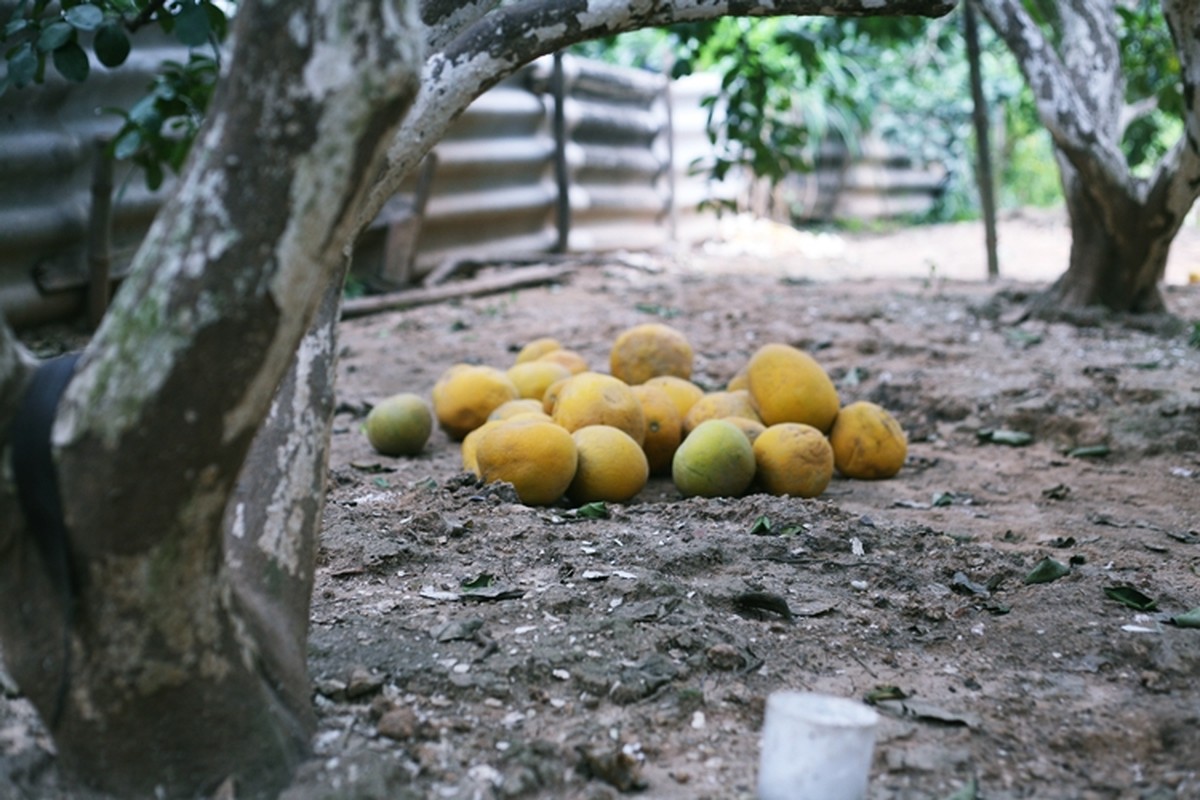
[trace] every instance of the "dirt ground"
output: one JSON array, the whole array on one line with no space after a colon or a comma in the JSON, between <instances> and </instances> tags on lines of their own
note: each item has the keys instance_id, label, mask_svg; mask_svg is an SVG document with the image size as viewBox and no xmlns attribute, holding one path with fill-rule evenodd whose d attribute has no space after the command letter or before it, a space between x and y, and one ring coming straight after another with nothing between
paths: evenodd
<instances>
[{"instance_id":1,"label":"dirt ground","mask_svg":"<svg viewBox=\"0 0 1200 800\"><path fill-rule=\"evenodd\" d=\"M876 702L881 713L869 791L870 799L1200 798L1200 631L1171 621L1200 605L1200 351L1187 344L1192 322L1200 319L1200 285L1169 287L1168 306L1187 326L1170 333L1111 320L1083 328L1021 319L1022 298L1061 268L1067 245L1061 225L1025 217L1006 221L1001 248L1025 282L980 283L960 279L982 274L978 226L943 226L855 236L797 237L751 226L696 252L623 257L580 268L561 284L365 317L343 325L328 504L312 613L310 663L320 724L314 754L284 798L646 798L731 800L754 797L765 697L780 689L805 689ZM876 483L835 479L822 498L681 499L667 479L657 479L630 504L610 507L608 519L579 519L569 507L526 508L505 487L479 486L461 473L458 447L439 431L420 457L393 460L373 453L359 427L366 406L395 391L427 393L442 370L461 360L507 367L522 343L554 335L607 372L609 345L623 328L653 319L678 327L695 345L697 383L720 389L760 344L779 340L807 349L827 368L845 401L870 398L893 411L910 435L909 459L897 478ZM10 774L34 739L23 699L7 698L0 740ZM1177 249L1174 276L1200 265L1200 238L1190 231ZM1048 583L1028 579L1047 558L1066 574ZM989 430L1030 434L1025 447L991 441Z\"/></svg>"}]
</instances>

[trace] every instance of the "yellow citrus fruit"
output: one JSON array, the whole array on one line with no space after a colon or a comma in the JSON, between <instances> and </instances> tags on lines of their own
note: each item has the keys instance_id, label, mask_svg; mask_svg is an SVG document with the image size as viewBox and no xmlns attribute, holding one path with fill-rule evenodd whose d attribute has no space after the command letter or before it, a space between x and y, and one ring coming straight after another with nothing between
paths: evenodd
<instances>
[{"instance_id":1,"label":"yellow citrus fruit","mask_svg":"<svg viewBox=\"0 0 1200 800\"><path fill-rule=\"evenodd\" d=\"M588 425L610 425L626 432L640 445L645 439L645 416L640 403L628 385L613 376L592 372L584 372L570 378L561 388L554 404L552 416L555 422L572 432Z\"/></svg>"},{"instance_id":2,"label":"yellow citrus fruit","mask_svg":"<svg viewBox=\"0 0 1200 800\"><path fill-rule=\"evenodd\" d=\"M672 466L672 479L683 496L720 497L736 497L745 493L754 478L756 467L753 449L747 438L738 427L723 419L711 419L700 423L684 440L674 455Z\"/></svg>"},{"instance_id":3,"label":"yellow citrus fruit","mask_svg":"<svg viewBox=\"0 0 1200 800\"><path fill-rule=\"evenodd\" d=\"M565 378L556 381L548 387L543 395L542 401L543 411L548 414L552 415L559 395L562 389L573 375L571 375Z\"/></svg>"},{"instance_id":4,"label":"yellow citrus fruit","mask_svg":"<svg viewBox=\"0 0 1200 800\"><path fill-rule=\"evenodd\" d=\"M441 427L453 439L460 440L473 429L484 423L492 412L503 403L518 398L520 392L504 372L493 367L464 365L451 367L434 388L433 397L434 412Z\"/></svg>"},{"instance_id":5,"label":"yellow citrus fruit","mask_svg":"<svg viewBox=\"0 0 1200 800\"><path fill-rule=\"evenodd\" d=\"M648 479L649 469L647 458L640 445L622 430L606 425L593 425L580 428L572 434L578 454L578 465L573 479L565 494L575 503L580 504L600 501L622 503L631 499L643 489Z\"/></svg>"},{"instance_id":6,"label":"yellow citrus fruit","mask_svg":"<svg viewBox=\"0 0 1200 800\"><path fill-rule=\"evenodd\" d=\"M439 377L432 388L431 395L434 406L438 404L445 387L452 377L472 366L465 363L457 363L446 369Z\"/></svg>"},{"instance_id":7,"label":"yellow citrus fruit","mask_svg":"<svg viewBox=\"0 0 1200 800\"><path fill-rule=\"evenodd\" d=\"M533 340L524 345L518 353L513 364L520 364L532 361L547 353L557 350L562 349L562 345L557 339L550 337L541 337Z\"/></svg>"},{"instance_id":8,"label":"yellow citrus fruit","mask_svg":"<svg viewBox=\"0 0 1200 800\"><path fill-rule=\"evenodd\" d=\"M684 435L688 435L703 421L728 417L742 417L756 421L762 421L755 409L749 392L745 390L719 391L707 393L692 405L683 421Z\"/></svg>"},{"instance_id":9,"label":"yellow citrus fruit","mask_svg":"<svg viewBox=\"0 0 1200 800\"><path fill-rule=\"evenodd\" d=\"M555 362L534 360L517 364L509 368L506 373L517 388L521 397L535 399L540 403L548 387L555 382L572 374L568 368Z\"/></svg>"},{"instance_id":10,"label":"yellow citrus fruit","mask_svg":"<svg viewBox=\"0 0 1200 800\"><path fill-rule=\"evenodd\" d=\"M365 423L365 432L371 446L379 453L390 456L415 455L423 449L432 432L432 415L426 403L420 396L410 393L400 393L389 397L374 406L368 414Z\"/></svg>"},{"instance_id":11,"label":"yellow citrus fruit","mask_svg":"<svg viewBox=\"0 0 1200 800\"><path fill-rule=\"evenodd\" d=\"M726 386L727 391L749 390L749 381L745 369L742 369L732 377Z\"/></svg>"},{"instance_id":12,"label":"yellow citrus fruit","mask_svg":"<svg viewBox=\"0 0 1200 800\"><path fill-rule=\"evenodd\" d=\"M761 435L766 428L760 421L744 417L730 416L721 418L735 425L745 434L752 445L760 434Z\"/></svg>"},{"instance_id":13,"label":"yellow citrus fruit","mask_svg":"<svg viewBox=\"0 0 1200 800\"><path fill-rule=\"evenodd\" d=\"M679 411L681 421L691 408L705 393L703 389L691 381L673 376L658 376L645 382L645 385L663 389L670 395Z\"/></svg>"},{"instance_id":14,"label":"yellow citrus fruit","mask_svg":"<svg viewBox=\"0 0 1200 800\"><path fill-rule=\"evenodd\" d=\"M545 414L540 401L527 398L522 398L504 402L489 414L488 421L508 419L520 414L535 413L549 419L549 415Z\"/></svg>"},{"instance_id":15,"label":"yellow citrus fruit","mask_svg":"<svg viewBox=\"0 0 1200 800\"><path fill-rule=\"evenodd\" d=\"M768 426L783 422L795 422L811 425L824 433L828 432L839 410L839 399L835 386L819 363L805 352L785 344L771 343L760 347L752 356L747 366L749 389L762 420Z\"/></svg>"},{"instance_id":16,"label":"yellow citrus fruit","mask_svg":"<svg viewBox=\"0 0 1200 800\"><path fill-rule=\"evenodd\" d=\"M787 495L803 498L815 498L824 491L832 479L834 464L833 451L825 435L812 426L798 423L780 423L768 427L754 440L753 447L757 468L757 480L766 492L775 495Z\"/></svg>"},{"instance_id":17,"label":"yellow citrus fruit","mask_svg":"<svg viewBox=\"0 0 1200 800\"><path fill-rule=\"evenodd\" d=\"M579 353L573 350L565 349L558 349L546 353L534 360L541 361L547 361L565 366L572 374L578 374L586 371L590 368L587 360Z\"/></svg>"},{"instance_id":18,"label":"yellow citrus fruit","mask_svg":"<svg viewBox=\"0 0 1200 800\"><path fill-rule=\"evenodd\" d=\"M839 472L849 478L864 479L880 479L893 477L902 468L907 454L907 437L897 420L885 409L873 403L859 400L840 409L829 435L835 463Z\"/></svg>"},{"instance_id":19,"label":"yellow citrus fruit","mask_svg":"<svg viewBox=\"0 0 1200 800\"><path fill-rule=\"evenodd\" d=\"M522 503L529 505L549 505L561 499L574 478L578 462L578 454L572 434L553 422L530 418L505 421L482 433L475 446L474 454L480 477L487 482L502 481L511 483Z\"/></svg>"},{"instance_id":20,"label":"yellow citrus fruit","mask_svg":"<svg viewBox=\"0 0 1200 800\"><path fill-rule=\"evenodd\" d=\"M463 469L476 475L480 475L476 453L476 448L481 437L487 432L510 420L489 420L466 435L462 440L460 450Z\"/></svg>"},{"instance_id":21,"label":"yellow citrus fruit","mask_svg":"<svg viewBox=\"0 0 1200 800\"><path fill-rule=\"evenodd\" d=\"M670 326L660 323L646 323L624 330L615 340L610 353L611 374L630 385L636 385L658 376L669 375L685 379L690 378L693 360L693 350L685 335Z\"/></svg>"},{"instance_id":22,"label":"yellow citrus fruit","mask_svg":"<svg viewBox=\"0 0 1200 800\"><path fill-rule=\"evenodd\" d=\"M630 388L642 407L646 422L646 434L642 445L652 474L666 473L670 468L673 456L682 439L682 418L673 400L666 390L649 384L641 384Z\"/></svg>"}]
</instances>

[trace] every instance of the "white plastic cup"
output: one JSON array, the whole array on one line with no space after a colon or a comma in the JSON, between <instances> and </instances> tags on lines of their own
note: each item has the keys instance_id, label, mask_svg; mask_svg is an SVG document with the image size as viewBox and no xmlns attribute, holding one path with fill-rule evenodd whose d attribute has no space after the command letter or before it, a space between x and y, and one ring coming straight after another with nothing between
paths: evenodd
<instances>
[{"instance_id":1,"label":"white plastic cup","mask_svg":"<svg viewBox=\"0 0 1200 800\"><path fill-rule=\"evenodd\" d=\"M759 800L861 800L865 797L873 754L878 713L862 703L844 698L807 692L782 691L771 694L767 700L762 739L758 792Z\"/></svg>"}]
</instances>

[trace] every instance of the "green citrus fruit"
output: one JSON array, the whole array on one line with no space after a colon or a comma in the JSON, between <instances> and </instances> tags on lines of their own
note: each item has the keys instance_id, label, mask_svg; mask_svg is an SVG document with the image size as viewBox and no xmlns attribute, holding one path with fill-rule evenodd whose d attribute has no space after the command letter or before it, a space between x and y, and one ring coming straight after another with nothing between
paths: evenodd
<instances>
[{"instance_id":1,"label":"green citrus fruit","mask_svg":"<svg viewBox=\"0 0 1200 800\"><path fill-rule=\"evenodd\" d=\"M377 452L388 456L416 455L423 449L431 434L433 421L430 409L420 396L410 393L401 393L389 397L373 407L366 418L365 428L368 441Z\"/></svg>"},{"instance_id":2,"label":"green citrus fruit","mask_svg":"<svg viewBox=\"0 0 1200 800\"><path fill-rule=\"evenodd\" d=\"M672 464L672 475L675 485L684 496L721 497L736 497L745 493L754 478L756 467L754 451L745 433L735 425L723 419L712 419L700 423L684 440L675 453Z\"/></svg>"}]
</instances>

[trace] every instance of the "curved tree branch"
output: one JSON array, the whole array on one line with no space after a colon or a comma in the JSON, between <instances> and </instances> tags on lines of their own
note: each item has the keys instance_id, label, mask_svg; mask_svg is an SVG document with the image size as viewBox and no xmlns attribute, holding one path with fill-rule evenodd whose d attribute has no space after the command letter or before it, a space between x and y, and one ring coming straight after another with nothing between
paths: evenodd
<instances>
[{"instance_id":1,"label":"curved tree branch","mask_svg":"<svg viewBox=\"0 0 1200 800\"><path fill-rule=\"evenodd\" d=\"M587 39L682 22L714 19L728 15L755 16L816 15L830 16L909 15L942 16L954 8L954 0L777 0L773 4L740 0L653 0L641 3L591 0L528 0L498 7L484 0L457 3L452 0L425 0L422 10L430 27L426 34L431 46L423 71L421 88L413 109L389 148L387 169L370 192L359 217L368 222L376 216L407 175L442 136L453 120L478 96L531 61Z\"/></svg>"},{"instance_id":2,"label":"curved tree branch","mask_svg":"<svg viewBox=\"0 0 1200 800\"><path fill-rule=\"evenodd\" d=\"M979 7L993 28L1014 54L1034 94L1039 116L1059 148L1077 171L1103 176L1105 184L1122 193L1133 192L1134 200L1145 192L1132 178L1126 160L1119 148L1116 135L1109 135L1108 128L1119 123L1119 115L1107 120L1106 109L1096 107L1080 89L1089 79L1084 75L1074 75L1018 0L980 0Z\"/></svg>"},{"instance_id":3,"label":"curved tree branch","mask_svg":"<svg viewBox=\"0 0 1200 800\"><path fill-rule=\"evenodd\" d=\"M1200 112L1197 108L1197 90L1200 85L1200 39L1194 33L1200 29L1200 8L1194 3L1177 0L1164 0L1163 9L1179 60L1185 105L1184 134L1159 164L1149 182L1150 197L1161 196L1166 209L1177 218L1176 230L1186 214L1200 196Z\"/></svg>"}]
</instances>

